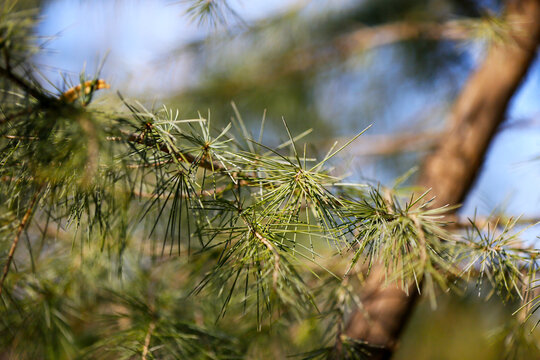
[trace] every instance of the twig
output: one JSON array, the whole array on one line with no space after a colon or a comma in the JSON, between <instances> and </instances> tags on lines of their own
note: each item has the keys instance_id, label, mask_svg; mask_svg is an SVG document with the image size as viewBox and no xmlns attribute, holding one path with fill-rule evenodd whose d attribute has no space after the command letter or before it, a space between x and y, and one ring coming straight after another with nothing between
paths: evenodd
<instances>
[{"instance_id":1,"label":"twig","mask_svg":"<svg viewBox=\"0 0 540 360\"><path fill-rule=\"evenodd\" d=\"M274 260L273 282L273 286L275 290L277 287L277 285L280 267L280 257L279 253L269 240L268 240L262 235L258 232L254 230L254 235L272 252Z\"/></svg>"},{"instance_id":2,"label":"twig","mask_svg":"<svg viewBox=\"0 0 540 360\"><path fill-rule=\"evenodd\" d=\"M9 69L4 68L0 66L0 75L8 79L14 83L19 87L29 94L35 98L39 100L49 99L49 97L35 88L35 87L28 83L20 77L15 74Z\"/></svg>"},{"instance_id":3,"label":"twig","mask_svg":"<svg viewBox=\"0 0 540 360\"><path fill-rule=\"evenodd\" d=\"M39 138L37 137L32 136L26 137L26 136L8 135L2 135L2 137L11 140L39 140Z\"/></svg>"},{"instance_id":4,"label":"twig","mask_svg":"<svg viewBox=\"0 0 540 360\"><path fill-rule=\"evenodd\" d=\"M193 155L189 153L185 152L176 152L171 150L166 144L162 144L158 143L147 137L143 134L139 134L127 133L126 141L136 143L147 146L157 147L159 151L169 154L174 156L177 160L194 164L196 164L200 167L206 168L207 170L220 171L226 171L225 167L221 164L216 162L211 162L205 159L198 159ZM116 140L116 137L111 139Z\"/></svg>"},{"instance_id":5,"label":"twig","mask_svg":"<svg viewBox=\"0 0 540 360\"><path fill-rule=\"evenodd\" d=\"M7 114L4 118L0 119L0 125L11 121L19 117L27 114L31 114L34 109L31 107L29 107L15 113L11 114L8 117Z\"/></svg>"},{"instance_id":6,"label":"twig","mask_svg":"<svg viewBox=\"0 0 540 360\"><path fill-rule=\"evenodd\" d=\"M273 283L273 288L276 289L277 285L280 267L280 254L271 242L259 232L257 230L255 226L247 219L243 216L241 216L242 219L253 233L257 239L261 241L265 246L271 252L274 259Z\"/></svg>"},{"instance_id":7,"label":"twig","mask_svg":"<svg viewBox=\"0 0 540 360\"><path fill-rule=\"evenodd\" d=\"M422 132L420 133L407 133L391 135L371 135L363 136L361 141L349 151L356 155L367 156L379 156L392 155L398 153L421 151L433 149L444 134L440 132Z\"/></svg>"},{"instance_id":8,"label":"twig","mask_svg":"<svg viewBox=\"0 0 540 360\"><path fill-rule=\"evenodd\" d=\"M470 227L475 226L480 229L482 229L489 225L494 228L503 228L511 222L517 225L532 225L536 224L540 222L540 218L531 217L533 218L519 217L521 218L515 219L509 217L476 217L472 219L465 218L454 215L448 215L444 218L446 219L448 228L455 229L465 229Z\"/></svg>"},{"instance_id":9,"label":"twig","mask_svg":"<svg viewBox=\"0 0 540 360\"><path fill-rule=\"evenodd\" d=\"M365 26L337 37L325 45L327 51L321 51L321 46L317 45L318 49L313 46L309 46L292 52L283 63L287 64L281 69L281 73L268 75L263 81L272 81L272 79L298 72L302 72L326 65L337 58L346 59L356 54L412 39L424 39L437 40L446 39L456 41L469 39L470 35L465 26L458 21L450 21L445 23L423 22L418 23L402 21L373 26Z\"/></svg>"},{"instance_id":10,"label":"twig","mask_svg":"<svg viewBox=\"0 0 540 360\"><path fill-rule=\"evenodd\" d=\"M156 198L173 198L178 197L170 193L166 192L159 194L142 191L135 190L131 192L134 196L141 198L155 199ZM207 190L202 190L202 195L211 196L220 194L227 190L228 186L224 185L219 187L214 190L213 189ZM180 198L191 198L192 196L183 193Z\"/></svg>"},{"instance_id":11,"label":"twig","mask_svg":"<svg viewBox=\"0 0 540 360\"><path fill-rule=\"evenodd\" d=\"M411 216L411 217L416 228L418 234L418 238L420 245L420 255L423 266L425 266L426 260L427 260L427 256L426 249L427 243L424 231L420 222L417 217L418 216L412 215Z\"/></svg>"},{"instance_id":12,"label":"twig","mask_svg":"<svg viewBox=\"0 0 540 360\"><path fill-rule=\"evenodd\" d=\"M451 21L444 23L439 23L427 22L423 23L403 22L397 22L369 27L364 27L339 37L336 42L336 47L347 55L359 51L376 48L386 45L395 43L411 39L421 38L438 40L442 39L455 40L465 40L469 39L470 35L465 26L457 21Z\"/></svg>"},{"instance_id":13,"label":"twig","mask_svg":"<svg viewBox=\"0 0 540 360\"><path fill-rule=\"evenodd\" d=\"M16 234L9 251L7 260L3 270L2 278L0 280L0 297L3 289L4 282L8 274L10 267L12 261L19 241L23 230L25 229L31 218L33 211L35 205L43 187L43 184L34 194L31 200L27 210L24 215L17 229Z\"/></svg>"},{"instance_id":14,"label":"twig","mask_svg":"<svg viewBox=\"0 0 540 360\"><path fill-rule=\"evenodd\" d=\"M149 325L149 326L148 330L146 334L141 358L142 360L146 360L147 359L147 355L149 351L149 347L152 334L156 326L154 321L152 321Z\"/></svg>"}]
</instances>

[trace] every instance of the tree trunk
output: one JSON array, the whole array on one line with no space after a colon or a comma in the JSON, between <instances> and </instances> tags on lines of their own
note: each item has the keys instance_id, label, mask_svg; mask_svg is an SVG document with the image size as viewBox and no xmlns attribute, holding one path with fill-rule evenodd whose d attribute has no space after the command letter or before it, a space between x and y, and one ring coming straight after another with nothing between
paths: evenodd
<instances>
[{"instance_id":1,"label":"tree trunk","mask_svg":"<svg viewBox=\"0 0 540 360\"><path fill-rule=\"evenodd\" d=\"M525 76L535 56L537 47L540 42L540 0L523 0L509 2L507 20L511 30L509 38L502 43L493 44L483 64L469 80L454 106L447 137L442 140L437 150L426 159L420 179L420 184L433 189L436 205L455 204L463 202L481 167L487 149L500 123L504 120L508 104Z\"/></svg>"},{"instance_id":2,"label":"tree trunk","mask_svg":"<svg viewBox=\"0 0 540 360\"><path fill-rule=\"evenodd\" d=\"M525 76L535 56L537 47L540 43L540 0L508 1L506 17L509 28L509 37L503 41L492 44L484 62L470 78L454 105L449 121L449 129L434 152L425 161L420 175L419 184L432 188L432 195L436 197L433 206L454 205L463 201L470 189L482 165L486 151L505 115L510 100ZM368 279L361 295L364 309L356 311L349 321L346 331L346 336L377 346L372 349L373 359L389 359L392 355L402 330L413 309L418 296L416 291L411 291L409 296L395 286L382 287L380 280L380 274L375 271Z\"/></svg>"}]
</instances>

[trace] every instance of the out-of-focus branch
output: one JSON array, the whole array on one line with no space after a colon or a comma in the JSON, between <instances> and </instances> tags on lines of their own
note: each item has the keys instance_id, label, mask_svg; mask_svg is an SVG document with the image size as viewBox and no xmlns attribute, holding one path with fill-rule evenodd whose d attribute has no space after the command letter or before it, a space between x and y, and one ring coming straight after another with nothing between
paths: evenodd
<instances>
[{"instance_id":1,"label":"out-of-focus branch","mask_svg":"<svg viewBox=\"0 0 540 360\"><path fill-rule=\"evenodd\" d=\"M471 37L471 33L463 22L455 21L451 21L443 23L425 22L403 22L403 21L368 27L364 27L337 38L334 44L344 54L350 54L356 52L375 48L394 43L417 38L438 40L442 39L453 40L466 40Z\"/></svg>"},{"instance_id":2,"label":"out-of-focus branch","mask_svg":"<svg viewBox=\"0 0 540 360\"><path fill-rule=\"evenodd\" d=\"M345 59L353 55L388 45L414 39L444 40L469 40L474 35L466 21L450 21L442 23L428 22L413 22L401 21L379 25L362 27L353 31L337 37L328 43L325 51L320 50L320 46L303 48L292 53L284 63L288 64L283 73L303 71L326 64L336 58Z\"/></svg>"},{"instance_id":3,"label":"out-of-focus branch","mask_svg":"<svg viewBox=\"0 0 540 360\"><path fill-rule=\"evenodd\" d=\"M2 276L0 280L0 296L1 296L5 280L9 272L11 264L23 230L26 228L32 217L36 203L43 188L43 185L37 190L36 190L31 200L25 213L18 226L10 249L8 255L6 262L3 269Z\"/></svg>"},{"instance_id":4,"label":"out-of-focus branch","mask_svg":"<svg viewBox=\"0 0 540 360\"><path fill-rule=\"evenodd\" d=\"M329 39L322 43L310 44L297 48L288 49L282 54L276 54L274 60L261 62L261 71L257 74L256 79L258 85L263 84L267 87L279 79L299 73L308 72L335 62L346 60L352 56L384 46L405 41L417 39L444 40L451 40L455 41L466 40L476 37L474 23L484 21L476 18L467 20L451 21L438 23L434 22L422 22L402 21L371 26L364 26ZM178 52L187 51L198 51L204 42L199 40L186 45ZM190 93L191 89L185 89L186 93ZM245 86L244 82L237 86Z\"/></svg>"},{"instance_id":5,"label":"out-of-focus branch","mask_svg":"<svg viewBox=\"0 0 540 360\"><path fill-rule=\"evenodd\" d=\"M142 360L146 360L149 352L149 348L152 335L156 325L154 321L152 321L149 326L147 333L146 332L141 358Z\"/></svg>"},{"instance_id":6,"label":"out-of-focus branch","mask_svg":"<svg viewBox=\"0 0 540 360\"><path fill-rule=\"evenodd\" d=\"M540 222L540 217L536 218L522 217L516 219L507 217L483 217L467 218L453 214L454 215L448 215L445 220L448 221L448 228L453 229L465 229L474 226L480 229L483 229L488 227L492 229L504 227L511 223L515 225L526 226L534 225Z\"/></svg>"},{"instance_id":7,"label":"out-of-focus branch","mask_svg":"<svg viewBox=\"0 0 540 360\"><path fill-rule=\"evenodd\" d=\"M16 85L24 91L33 97L39 100L48 99L48 97L42 92L37 89L37 88L20 77L13 72L10 67L6 68L0 67L0 76L7 79Z\"/></svg>"},{"instance_id":8,"label":"out-of-focus branch","mask_svg":"<svg viewBox=\"0 0 540 360\"><path fill-rule=\"evenodd\" d=\"M355 155L370 156L380 156L391 155L399 153L432 150L440 140L443 134L439 132L421 132L419 133L407 133L383 135L366 135L361 137L357 144L351 147L350 152Z\"/></svg>"},{"instance_id":9,"label":"out-of-focus branch","mask_svg":"<svg viewBox=\"0 0 540 360\"><path fill-rule=\"evenodd\" d=\"M399 133L379 135L363 135L356 143L351 145L349 151L352 154L362 156L384 156L410 152L429 151L435 150L440 142L446 137L451 135L443 131L423 131L425 132L405 133ZM536 125L539 121L535 118L524 118L508 123L501 124L497 131L500 132L506 130L510 130L522 127L527 128Z\"/></svg>"}]
</instances>

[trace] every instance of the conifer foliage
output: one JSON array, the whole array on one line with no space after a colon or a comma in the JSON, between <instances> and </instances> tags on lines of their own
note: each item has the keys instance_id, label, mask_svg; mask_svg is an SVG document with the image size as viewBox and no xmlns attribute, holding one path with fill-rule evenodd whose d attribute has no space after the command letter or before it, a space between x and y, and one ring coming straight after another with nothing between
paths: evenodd
<instances>
[{"instance_id":1,"label":"conifer foliage","mask_svg":"<svg viewBox=\"0 0 540 360\"><path fill-rule=\"evenodd\" d=\"M460 293L472 285L488 298L491 290L517 308L516 323L503 334L510 348L531 340L521 324L535 311L537 303L533 295L538 250L523 246L511 223L481 229L472 218L465 232L443 220L448 208L430 208L431 193L404 190L399 179L393 189L370 183L351 183L333 169L343 150L353 141L362 142L362 132L344 144L334 144L321 159L307 152L303 133L293 134L283 119L282 130L288 140L276 148L263 144L264 115L258 133L252 135L233 102L236 117L223 129L212 126L211 111L191 120L168 106L149 109L135 100L120 98L122 106L114 110L102 106L96 96L110 88L106 79L82 74L79 82L51 92L45 89L38 69L31 59L38 50L31 39L35 13L19 10L8 1L0 9L0 258L2 269L0 284L0 357L23 359L134 359L199 359L280 358L291 355L301 358L369 358L371 346L348 338L341 332L352 310L363 307L357 292L373 265L383 263L387 282L398 282L403 289L428 296L434 307L444 292ZM189 11L192 16L204 16L205 5L215 2L196 1Z\"/></svg>"}]
</instances>

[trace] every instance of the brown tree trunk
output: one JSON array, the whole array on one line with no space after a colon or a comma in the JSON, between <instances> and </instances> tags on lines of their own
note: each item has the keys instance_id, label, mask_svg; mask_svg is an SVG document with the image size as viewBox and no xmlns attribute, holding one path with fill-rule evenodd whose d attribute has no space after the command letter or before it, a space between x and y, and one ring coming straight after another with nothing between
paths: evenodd
<instances>
[{"instance_id":1,"label":"brown tree trunk","mask_svg":"<svg viewBox=\"0 0 540 360\"><path fill-rule=\"evenodd\" d=\"M437 148L425 161L420 175L419 184L432 188L432 195L436 196L434 206L458 204L464 200L472 185L482 165L486 151L504 117L510 100L525 76L535 56L537 48L540 43L540 0L508 1L505 17L510 28L508 38L501 42L492 44L484 62L470 78L455 104L449 120L449 129ZM381 275L376 272L369 277L361 295L363 300L364 310L353 313L346 330L346 336L374 345L372 359L389 359L392 355L402 330L414 307L418 292L412 291L408 297L402 290L394 286L383 287L379 280Z\"/></svg>"},{"instance_id":2,"label":"brown tree trunk","mask_svg":"<svg viewBox=\"0 0 540 360\"><path fill-rule=\"evenodd\" d=\"M432 188L438 206L463 202L481 167L487 149L499 125L503 120L510 100L525 76L535 56L540 39L540 0L522 0L509 2L507 20L511 29L510 36L503 43L493 44L483 64L469 80L454 106L450 122L450 128L447 136L443 138L437 150L426 159L420 181L422 185Z\"/></svg>"}]
</instances>

